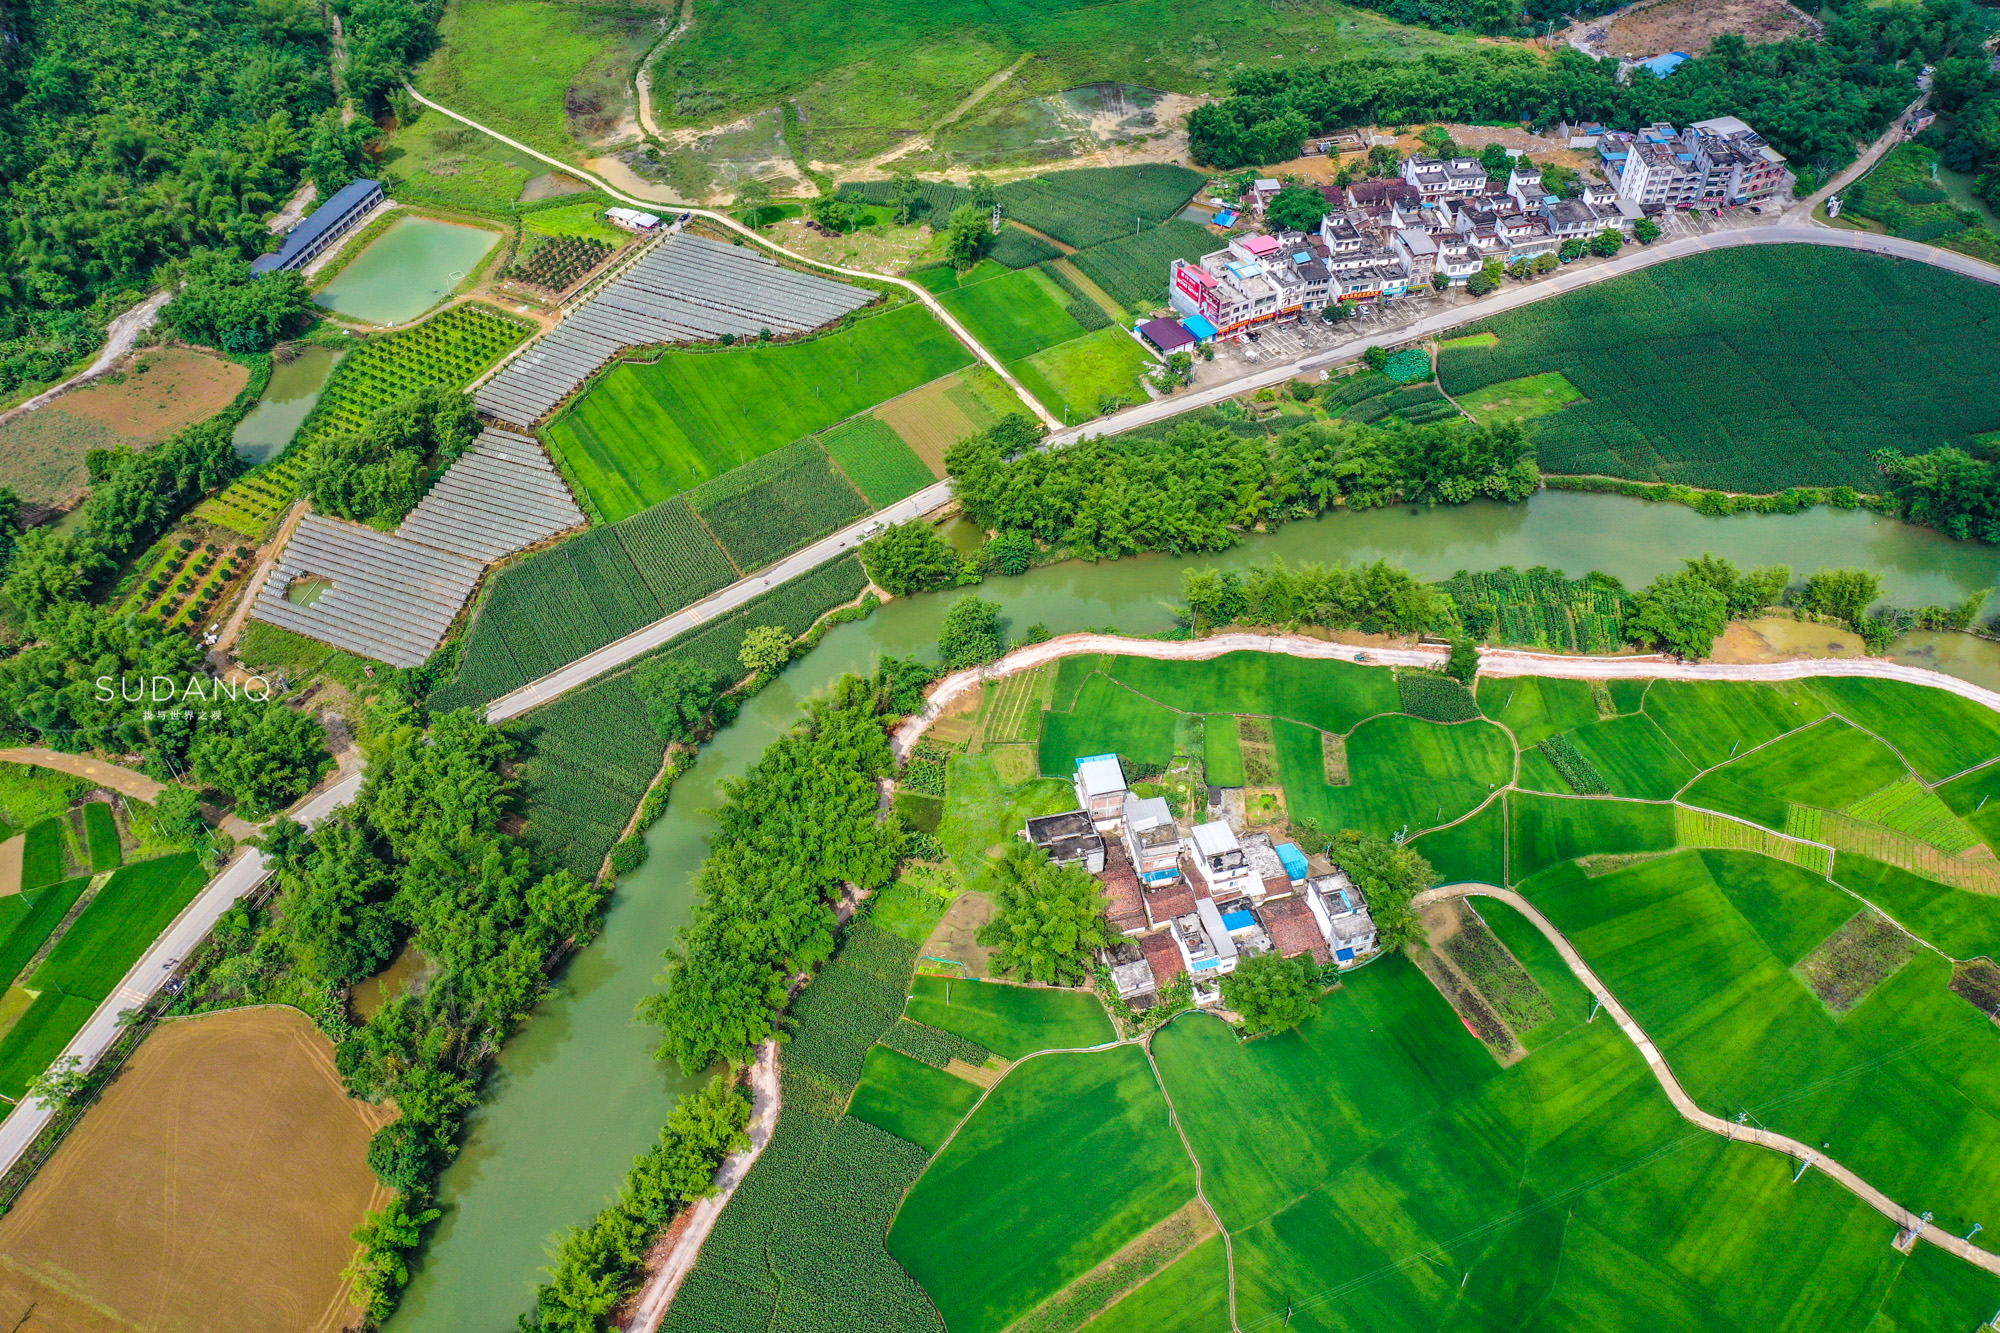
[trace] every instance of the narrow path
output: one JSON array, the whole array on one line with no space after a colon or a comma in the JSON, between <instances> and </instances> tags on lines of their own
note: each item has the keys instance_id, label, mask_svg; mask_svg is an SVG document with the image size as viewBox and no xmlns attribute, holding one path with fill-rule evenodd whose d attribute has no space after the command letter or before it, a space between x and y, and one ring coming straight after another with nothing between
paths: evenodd
<instances>
[{"instance_id":1,"label":"narrow path","mask_svg":"<svg viewBox=\"0 0 2000 1333\"><path fill-rule=\"evenodd\" d=\"M1858 157L1856 161L1833 178L1822 188L1792 206L1783 216L1785 222L1802 222L1810 220L1813 212L1825 199L1844 189L1867 173L1886 153L1903 140L1903 122L1929 100L1930 92L1924 91L1898 114L1888 129Z\"/></svg>"},{"instance_id":2,"label":"narrow path","mask_svg":"<svg viewBox=\"0 0 2000 1333\"><path fill-rule=\"evenodd\" d=\"M693 0L683 0L671 29L641 57L634 78L636 101L636 113L643 133L652 138L658 139L664 137L653 117L651 100L652 66L660 51L680 40L691 27L693 18Z\"/></svg>"},{"instance_id":3,"label":"narrow path","mask_svg":"<svg viewBox=\"0 0 2000 1333\"><path fill-rule=\"evenodd\" d=\"M161 310L174 294L173 290L163 290L152 294L138 305L113 319L106 331L105 344L87 368L0 415L0 425L4 425L44 406L66 393L84 386L109 372L133 347L139 335L155 323Z\"/></svg>"},{"instance_id":4,"label":"narrow path","mask_svg":"<svg viewBox=\"0 0 2000 1333\"><path fill-rule=\"evenodd\" d=\"M1152 1036L1158 1032L1157 1027L1140 1041L1141 1046L1169 1112L1169 1119L1181 1141L1195 1172L1195 1196L1214 1223L1225 1247L1226 1273L1230 1327L1233 1333L1240 1333L1237 1305L1237 1284L1234 1266L1233 1237L1204 1190L1202 1164L1188 1137L1151 1049Z\"/></svg>"},{"instance_id":5,"label":"narrow path","mask_svg":"<svg viewBox=\"0 0 2000 1333\"><path fill-rule=\"evenodd\" d=\"M26 764L68 773L148 804L156 802L166 785L137 771L74 754L38 747L0 748L0 761ZM255 836L258 828L231 812L221 819L217 827L238 841Z\"/></svg>"},{"instance_id":6,"label":"narrow path","mask_svg":"<svg viewBox=\"0 0 2000 1333\"><path fill-rule=\"evenodd\" d=\"M893 284L916 296L971 351L1013 389L1025 405L1052 430L1063 424L1028 392L995 355L977 340L925 287L906 279L814 260L776 244L725 213L695 205L671 205L744 236L749 241L805 265L846 276ZM423 96L406 82L405 88L416 101L568 174L587 181L607 195L639 208L648 210L662 206L660 201L649 201L623 193L591 173L532 148Z\"/></svg>"},{"instance_id":7,"label":"narrow path","mask_svg":"<svg viewBox=\"0 0 2000 1333\"><path fill-rule=\"evenodd\" d=\"M753 1111L747 1130L752 1146L725 1159L713 1177L717 1192L691 1205L686 1221L661 1267L651 1273L636 1299L628 1333L655 1333L682 1283L698 1259L701 1249L723 1210L771 1140L783 1105L778 1063L778 1042L766 1041L750 1071Z\"/></svg>"},{"instance_id":8,"label":"narrow path","mask_svg":"<svg viewBox=\"0 0 2000 1333\"><path fill-rule=\"evenodd\" d=\"M991 75L959 103L928 128L863 164L861 170L879 169L911 153L931 146L937 134L958 121L1008 81L1032 56L1033 52L1024 52L1013 64Z\"/></svg>"},{"instance_id":9,"label":"narrow path","mask_svg":"<svg viewBox=\"0 0 2000 1333\"><path fill-rule=\"evenodd\" d=\"M1531 902L1518 893L1492 885L1467 883L1437 887L1416 895L1411 906L1419 908L1450 899L1475 896L1492 898L1512 906L1531 922L1557 950L1572 973L1586 986L1636 1047L1679 1114L1695 1126L1734 1141L1744 1141L1781 1152L1819 1170L1906 1231L1916 1231L1919 1237L1990 1273L2000 1275L2000 1257L1933 1226L1818 1149L1761 1127L1741 1124L1707 1113L1686 1093L1654 1043L1584 961L1572 944Z\"/></svg>"}]
</instances>

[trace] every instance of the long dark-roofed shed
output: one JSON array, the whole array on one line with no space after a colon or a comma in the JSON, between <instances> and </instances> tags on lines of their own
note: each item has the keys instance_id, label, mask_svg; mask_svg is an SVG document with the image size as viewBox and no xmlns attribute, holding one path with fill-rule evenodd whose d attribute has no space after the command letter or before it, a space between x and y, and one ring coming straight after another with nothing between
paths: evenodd
<instances>
[{"instance_id":1,"label":"long dark-roofed shed","mask_svg":"<svg viewBox=\"0 0 2000 1333\"><path fill-rule=\"evenodd\" d=\"M259 257L251 266L256 273L295 269L310 261L346 232L382 199L384 191L380 181L356 180L341 189L286 235L278 250Z\"/></svg>"},{"instance_id":2,"label":"long dark-roofed shed","mask_svg":"<svg viewBox=\"0 0 2000 1333\"><path fill-rule=\"evenodd\" d=\"M1161 351L1167 353L1179 351L1191 346L1196 342L1196 338L1177 322L1169 319L1155 319L1140 325L1138 331L1146 340Z\"/></svg>"},{"instance_id":3,"label":"long dark-roofed shed","mask_svg":"<svg viewBox=\"0 0 2000 1333\"><path fill-rule=\"evenodd\" d=\"M361 526L308 513L286 546L252 607L251 617L397 667L419 666L442 641L458 611L478 583L484 563ZM286 592L299 579L324 580L327 585L310 605L287 599Z\"/></svg>"},{"instance_id":4,"label":"long dark-roofed shed","mask_svg":"<svg viewBox=\"0 0 2000 1333\"><path fill-rule=\"evenodd\" d=\"M478 410L495 420L528 427L543 418L624 347L712 340L722 336L753 337L766 327L781 335L812 330L872 301L875 293L783 267L754 249L684 234L670 235L499 372L476 395Z\"/></svg>"}]
</instances>

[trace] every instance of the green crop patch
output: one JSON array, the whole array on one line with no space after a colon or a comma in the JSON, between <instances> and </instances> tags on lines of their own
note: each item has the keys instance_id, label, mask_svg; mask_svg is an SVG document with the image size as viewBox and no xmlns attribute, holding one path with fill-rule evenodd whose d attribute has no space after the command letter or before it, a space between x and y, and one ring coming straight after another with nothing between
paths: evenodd
<instances>
[{"instance_id":1,"label":"green crop patch","mask_svg":"<svg viewBox=\"0 0 2000 1333\"><path fill-rule=\"evenodd\" d=\"M192 853L180 853L130 865L114 873L31 976L29 987L39 991L57 991L96 1002L105 1000L145 950L199 892L206 878L198 858Z\"/></svg>"},{"instance_id":2,"label":"green crop patch","mask_svg":"<svg viewBox=\"0 0 2000 1333\"><path fill-rule=\"evenodd\" d=\"M1835 859L1833 879L1862 897L1913 934L1954 958L1965 959L2000 954L2000 898L1946 886L1913 872L1843 851Z\"/></svg>"},{"instance_id":3,"label":"green crop patch","mask_svg":"<svg viewBox=\"0 0 2000 1333\"><path fill-rule=\"evenodd\" d=\"M2000 765L1991 765L1937 787L1937 794L1992 848L2000 852Z\"/></svg>"},{"instance_id":4,"label":"green crop patch","mask_svg":"<svg viewBox=\"0 0 2000 1333\"><path fill-rule=\"evenodd\" d=\"M1947 691L1898 681L1856 677L1817 677L1811 686L1839 714L1891 744L1926 781L1938 782L2000 756L2000 713Z\"/></svg>"},{"instance_id":5,"label":"green crop patch","mask_svg":"<svg viewBox=\"0 0 2000 1333\"><path fill-rule=\"evenodd\" d=\"M1605 781L1607 790L1614 796L1659 800L1668 799L1695 776L1695 770L1653 721L1642 713L1584 724L1565 734L1566 738Z\"/></svg>"},{"instance_id":6,"label":"green crop patch","mask_svg":"<svg viewBox=\"0 0 2000 1333\"><path fill-rule=\"evenodd\" d=\"M1002 361L1011 362L1083 335L1086 330L1064 310L1068 297L1040 269L1025 269L997 279L942 294L939 301Z\"/></svg>"},{"instance_id":7,"label":"green crop patch","mask_svg":"<svg viewBox=\"0 0 2000 1333\"><path fill-rule=\"evenodd\" d=\"M1551 677L1528 676L1519 678L1483 677L1478 682L1477 698L1482 713L1511 730L1517 745L1525 749L1558 732L1597 720L1598 711L1589 682Z\"/></svg>"},{"instance_id":8,"label":"green crop patch","mask_svg":"<svg viewBox=\"0 0 2000 1333\"><path fill-rule=\"evenodd\" d=\"M887 1239L890 1251L930 1294L950 1329L1000 1329L1179 1208L1193 1196L1194 1176L1144 1054L1130 1046L1101 1052L1041 1057L1019 1067L992 1091L906 1198Z\"/></svg>"},{"instance_id":9,"label":"green crop patch","mask_svg":"<svg viewBox=\"0 0 2000 1333\"><path fill-rule=\"evenodd\" d=\"M0 1094L17 1100L24 1096L29 1082L50 1066L94 1014L98 1001L51 990L43 992L0 1040Z\"/></svg>"},{"instance_id":10,"label":"green crop patch","mask_svg":"<svg viewBox=\"0 0 2000 1333\"><path fill-rule=\"evenodd\" d=\"M1038 352L1007 367L1044 406L1068 423L1080 423L1124 404L1146 401L1140 381L1141 371L1157 363L1124 329L1112 325Z\"/></svg>"},{"instance_id":11,"label":"green crop patch","mask_svg":"<svg viewBox=\"0 0 2000 1333\"><path fill-rule=\"evenodd\" d=\"M1942 799L1918 779L1911 775L1851 804L1845 813L1907 834L1953 855L1963 855L1981 844L1978 835L1952 812Z\"/></svg>"},{"instance_id":12,"label":"green crop patch","mask_svg":"<svg viewBox=\"0 0 2000 1333\"><path fill-rule=\"evenodd\" d=\"M1667 850L1674 845L1673 806L1604 798L1578 799L1515 791L1508 796L1510 826L1508 871L1510 883L1519 883L1558 863L1589 855L1624 855Z\"/></svg>"},{"instance_id":13,"label":"green crop patch","mask_svg":"<svg viewBox=\"0 0 2000 1333\"><path fill-rule=\"evenodd\" d=\"M1208 785L1227 787L1241 787L1245 780L1244 763L1236 717L1229 714L1217 714L1206 717L1204 727L1204 773Z\"/></svg>"},{"instance_id":14,"label":"green crop patch","mask_svg":"<svg viewBox=\"0 0 2000 1333\"><path fill-rule=\"evenodd\" d=\"M928 467L891 427L871 415L855 417L821 436L820 441L828 456L873 508L881 509L928 487L937 480Z\"/></svg>"},{"instance_id":15,"label":"green crop patch","mask_svg":"<svg viewBox=\"0 0 2000 1333\"><path fill-rule=\"evenodd\" d=\"M1809 1143L1831 1142L1842 1163L1892 1197L1935 1197L1936 1224L1963 1233L2000 1203L2000 1061L1987 1021L1950 993L1951 965L1920 949L1842 1016L1836 1016L1792 969L1853 917L1855 901L1818 876L1752 854L1704 851L1536 892L1533 897L1651 1036L1696 1102L1718 1115L1748 1110L1765 1126Z\"/></svg>"},{"instance_id":16,"label":"green crop patch","mask_svg":"<svg viewBox=\"0 0 2000 1333\"><path fill-rule=\"evenodd\" d=\"M1155 1277L1082 1327L1081 1333L1206 1333L1228 1326L1229 1273L1222 1239L1217 1235L1194 1247Z\"/></svg>"},{"instance_id":17,"label":"green crop patch","mask_svg":"<svg viewBox=\"0 0 2000 1333\"><path fill-rule=\"evenodd\" d=\"M51 885L36 891L0 898L0 975L0 989L13 984L30 961L66 916L88 886L91 879L86 876Z\"/></svg>"},{"instance_id":18,"label":"green crop patch","mask_svg":"<svg viewBox=\"0 0 2000 1333\"><path fill-rule=\"evenodd\" d=\"M1806 485L1880 489L1869 453L1885 446L1916 454L1946 443L1962 446L1994 424L1982 388L2000 374L2000 346L1982 332L2000 311L2000 291L1938 268L1815 246L1758 246L1704 254L1656 266L1494 318L1478 331L1499 336L1491 346L1450 346L1441 357L1442 386L1455 397L1543 373L1560 373L1586 398L1531 424L1540 464L1548 473L1605 475L1759 493ZM1769 392L1686 401L1685 376L1722 364Z\"/></svg>"},{"instance_id":19,"label":"green crop patch","mask_svg":"<svg viewBox=\"0 0 2000 1333\"><path fill-rule=\"evenodd\" d=\"M1802 683L1771 684L1744 682L1658 680L1645 697L1644 709L1683 753L1696 764L1707 767L1723 764L1740 754L1814 722L1826 714L1826 705L1809 685Z\"/></svg>"},{"instance_id":20,"label":"green crop patch","mask_svg":"<svg viewBox=\"0 0 2000 1333\"><path fill-rule=\"evenodd\" d=\"M1425 834L1413 841L1414 848L1429 861L1439 884L1471 882L1504 885L1506 881L1503 861L1506 824L1505 798L1496 798L1472 815L1448 827Z\"/></svg>"},{"instance_id":21,"label":"green crop patch","mask_svg":"<svg viewBox=\"0 0 2000 1333\"><path fill-rule=\"evenodd\" d=\"M1834 717L1789 735L1702 776L1682 796L1690 804L1744 817L1772 828L1783 829L1792 802L1827 809L1839 809L1903 776L1908 770L1882 742Z\"/></svg>"},{"instance_id":22,"label":"green crop patch","mask_svg":"<svg viewBox=\"0 0 2000 1333\"><path fill-rule=\"evenodd\" d=\"M1471 811L1512 778L1512 749L1500 728L1485 722L1446 725L1398 714L1375 718L1357 727L1345 742L1351 786L1327 786L1324 744L1319 731L1284 720L1275 726L1278 756L1289 816L1295 822L1310 818L1326 829L1354 828L1388 837L1407 825L1410 835L1455 820Z\"/></svg>"},{"instance_id":23,"label":"green crop patch","mask_svg":"<svg viewBox=\"0 0 2000 1333\"><path fill-rule=\"evenodd\" d=\"M419 389L436 386L463 387L476 378L505 353L534 332L534 325L477 302L453 305L409 329L369 338L340 359L296 437L299 444L360 429L379 411L402 400Z\"/></svg>"},{"instance_id":24,"label":"green crop patch","mask_svg":"<svg viewBox=\"0 0 2000 1333\"><path fill-rule=\"evenodd\" d=\"M123 859L115 816L109 804L95 800L84 806L82 812L90 860L90 869L94 872L117 869Z\"/></svg>"},{"instance_id":25,"label":"green crop patch","mask_svg":"<svg viewBox=\"0 0 2000 1333\"><path fill-rule=\"evenodd\" d=\"M759 569L865 515L870 507L851 483L836 470L818 440L809 439L762 456L687 493L688 503L740 570Z\"/></svg>"},{"instance_id":26,"label":"green crop patch","mask_svg":"<svg viewBox=\"0 0 2000 1333\"><path fill-rule=\"evenodd\" d=\"M700 351L666 350L650 363L623 361L593 382L573 405L549 424L544 435L607 521L622 519L732 469L971 363L970 354L925 308L915 303L868 316L801 341Z\"/></svg>"},{"instance_id":27,"label":"green crop patch","mask_svg":"<svg viewBox=\"0 0 2000 1333\"><path fill-rule=\"evenodd\" d=\"M25 832L21 864L21 887L25 890L41 888L54 883L63 877L66 857L64 838L65 817L59 816L46 819L29 827Z\"/></svg>"},{"instance_id":28,"label":"green crop patch","mask_svg":"<svg viewBox=\"0 0 2000 1333\"><path fill-rule=\"evenodd\" d=\"M1039 748L1040 771L1046 776L1066 778L1073 775L1077 758L1110 752L1146 764L1166 765L1175 755L1176 713L1107 677L1094 675L1083 684L1073 712L1052 712L1045 716Z\"/></svg>"},{"instance_id":29,"label":"green crop patch","mask_svg":"<svg viewBox=\"0 0 2000 1333\"><path fill-rule=\"evenodd\" d=\"M1113 1041L1116 1036L1098 998L1092 992L920 975L914 979L907 1017L979 1044L1011 1060L1042 1050L1087 1048Z\"/></svg>"},{"instance_id":30,"label":"green crop patch","mask_svg":"<svg viewBox=\"0 0 2000 1333\"><path fill-rule=\"evenodd\" d=\"M879 1045L870 1050L848 1112L851 1116L920 1146L927 1152L935 1152L982 1094L980 1086L888 1048Z\"/></svg>"},{"instance_id":31,"label":"green crop patch","mask_svg":"<svg viewBox=\"0 0 2000 1333\"><path fill-rule=\"evenodd\" d=\"M1622 625L1628 601L1616 583L1593 577L1569 581L1560 571L1538 566L1524 572L1510 568L1472 574L1460 574L1434 585L1450 596L1460 626L1466 624L1469 609L1478 608L1487 626L1478 637L1491 644L1541 648L1563 653L1606 654L1623 651L1627 641ZM1642 687L1644 682L1614 682Z\"/></svg>"},{"instance_id":32,"label":"green crop patch","mask_svg":"<svg viewBox=\"0 0 2000 1333\"><path fill-rule=\"evenodd\" d=\"M1527 421L1557 412L1582 399L1582 394L1559 372L1546 372L1483 387L1456 398L1457 406L1480 425Z\"/></svg>"},{"instance_id":33,"label":"green crop patch","mask_svg":"<svg viewBox=\"0 0 2000 1333\"><path fill-rule=\"evenodd\" d=\"M1148 698L1184 712L1225 712L1288 718L1324 730L1345 734L1366 718L1399 710L1401 700L1391 671L1342 662L1245 651L1202 661L1176 662L1134 657L1111 657L1105 671ZM1067 658L1063 663L1087 662L1090 658ZM1059 677L1056 699L1065 697Z\"/></svg>"}]
</instances>

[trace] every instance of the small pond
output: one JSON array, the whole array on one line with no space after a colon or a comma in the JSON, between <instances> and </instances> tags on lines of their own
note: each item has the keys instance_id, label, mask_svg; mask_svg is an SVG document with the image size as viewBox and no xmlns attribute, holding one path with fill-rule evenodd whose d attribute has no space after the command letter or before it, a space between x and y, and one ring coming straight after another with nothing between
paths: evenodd
<instances>
[{"instance_id":1,"label":"small pond","mask_svg":"<svg viewBox=\"0 0 2000 1333\"><path fill-rule=\"evenodd\" d=\"M342 353L328 347L310 346L300 349L292 361L276 363L262 397L237 426L232 439L239 457L252 464L261 464L282 453L316 403L319 393Z\"/></svg>"},{"instance_id":2,"label":"small pond","mask_svg":"<svg viewBox=\"0 0 2000 1333\"><path fill-rule=\"evenodd\" d=\"M387 325L409 321L448 297L500 240L497 232L413 216L399 219L350 262L314 298L319 305L363 321Z\"/></svg>"}]
</instances>

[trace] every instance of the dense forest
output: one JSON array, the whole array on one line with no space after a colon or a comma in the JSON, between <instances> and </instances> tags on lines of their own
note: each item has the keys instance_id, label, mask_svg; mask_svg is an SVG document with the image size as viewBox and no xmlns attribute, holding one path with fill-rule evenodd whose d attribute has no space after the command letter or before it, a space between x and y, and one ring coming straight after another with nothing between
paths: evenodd
<instances>
[{"instance_id":1,"label":"dense forest","mask_svg":"<svg viewBox=\"0 0 2000 1333\"><path fill-rule=\"evenodd\" d=\"M1853 158L1855 142L1877 135L1914 96L1917 68L1927 62L1953 61L1951 99L1957 107L1973 107L1980 123L2000 116L1996 79L1979 58L1981 44L1995 29L1994 15L1966 0L1927 0L1923 6L1850 4L1823 10L1827 37L1750 46L1736 36L1719 37L1710 53L1684 64L1669 78L1637 77L1621 85L1614 61L1597 61L1567 46L1548 56L1524 47L1492 47L1426 55L1413 61L1367 58L1244 73L1226 101L1197 108L1189 116L1190 147L1198 160L1226 168L1289 159L1308 134L1363 123L1410 124L1433 120L1485 122L1595 120L1622 127L1737 114L1788 156L1806 188ZM1982 168L2000 142L1973 152Z\"/></svg>"},{"instance_id":2,"label":"dense forest","mask_svg":"<svg viewBox=\"0 0 2000 1333\"><path fill-rule=\"evenodd\" d=\"M104 320L148 283L155 269L205 248L252 256L273 242L264 222L306 174L337 189L359 164L359 133L342 123L333 67L334 42L322 6L299 0L12 0L0 9L0 217L5 223L4 262L0 262L0 394L47 380L98 344ZM332 7L345 23L344 91L367 111L431 44L442 0L340 0Z\"/></svg>"}]
</instances>

